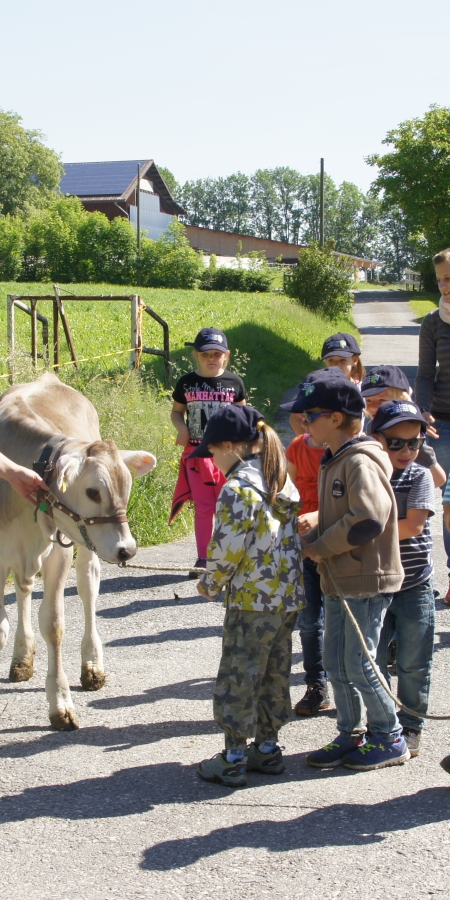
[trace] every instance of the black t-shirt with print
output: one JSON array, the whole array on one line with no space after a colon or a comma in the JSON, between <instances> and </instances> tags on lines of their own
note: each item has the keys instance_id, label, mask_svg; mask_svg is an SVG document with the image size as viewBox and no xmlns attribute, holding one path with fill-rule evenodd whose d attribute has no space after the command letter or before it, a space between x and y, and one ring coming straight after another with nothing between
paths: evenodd
<instances>
[{"instance_id":1,"label":"black t-shirt with print","mask_svg":"<svg viewBox=\"0 0 450 900\"><path fill-rule=\"evenodd\" d=\"M211 416L221 408L232 403L239 402L246 398L246 391L242 379L234 373L225 371L222 375L215 377L203 377L195 372L191 372L183 376L178 380L172 395L174 401L187 406L187 425L189 429L191 443L200 443L208 420Z\"/></svg>"}]
</instances>

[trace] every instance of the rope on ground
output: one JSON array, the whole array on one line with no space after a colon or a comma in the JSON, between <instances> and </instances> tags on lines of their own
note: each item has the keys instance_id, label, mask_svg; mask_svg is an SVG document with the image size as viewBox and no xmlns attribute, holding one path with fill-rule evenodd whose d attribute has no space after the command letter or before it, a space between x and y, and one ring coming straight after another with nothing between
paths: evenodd
<instances>
[{"instance_id":1,"label":"rope on ground","mask_svg":"<svg viewBox=\"0 0 450 900\"><path fill-rule=\"evenodd\" d=\"M358 623L338 585L329 560L321 560L326 566L337 595L340 599L349 618L353 625L357 634L364 653L375 675L386 692L398 707L408 714L416 718L423 718L433 720L450 720L450 715L435 715L422 713L418 713L405 706L391 690L377 664L373 659L367 646L365 640Z\"/></svg>"},{"instance_id":2,"label":"rope on ground","mask_svg":"<svg viewBox=\"0 0 450 900\"><path fill-rule=\"evenodd\" d=\"M52 364L35 370L38 373L44 372L54 368L60 368L80 363L102 359L112 356L120 355L126 353L136 352L138 356L137 361L137 365L140 364L142 356L142 348L131 348L124 350L117 350L103 354L87 358L80 358L63 363ZM0 379L10 378L12 373L10 373L0 375Z\"/></svg>"},{"instance_id":3,"label":"rope on ground","mask_svg":"<svg viewBox=\"0 0 450 900\"><path fill-rule=\"evenodd\" d=\"M131 568L155 571L168 572L185 572L187 571L202 574L206 572L207 569L193 566L178 566L174 567L168 566L153 566L123 562L119 564L119 568Z\"/></svg>"}]
</instances>

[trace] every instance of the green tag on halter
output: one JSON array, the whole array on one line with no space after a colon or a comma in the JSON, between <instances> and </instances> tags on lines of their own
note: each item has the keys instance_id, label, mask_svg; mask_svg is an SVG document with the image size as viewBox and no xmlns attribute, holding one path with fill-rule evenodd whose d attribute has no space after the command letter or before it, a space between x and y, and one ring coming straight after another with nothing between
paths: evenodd
<instances>
[{"instance_id":1,"label":"green tag on halter","mask_svg":"<svg viewBox=\"0 0 450 900\"><path fill-rule=\"evenodd\" d=\"M45 501L41 501L38 508L39 508L39 510L44 512L48 512L48 506L46 502Z\"/></svg>"}]
</instances>

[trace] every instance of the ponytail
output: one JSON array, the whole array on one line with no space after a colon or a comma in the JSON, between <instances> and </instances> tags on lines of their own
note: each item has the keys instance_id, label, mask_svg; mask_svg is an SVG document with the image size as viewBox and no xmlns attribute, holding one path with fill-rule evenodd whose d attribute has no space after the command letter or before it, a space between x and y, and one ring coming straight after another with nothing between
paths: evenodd
<instances>
[{"instance_id":1,"label":"ponytail","mask_svg":"<svg viewBox=\"0 0 450 900\"><path fill-rule=\"evenodd\" d=\"M276 432L262 419L257 422L256 428L259 434L261 434L263 439L262 456L262 466L264 478L268 487L270 504L273 504L277 495L283 488L285 484L287 475L287 466L284 448Z\"/></svg>"}]
</instances>

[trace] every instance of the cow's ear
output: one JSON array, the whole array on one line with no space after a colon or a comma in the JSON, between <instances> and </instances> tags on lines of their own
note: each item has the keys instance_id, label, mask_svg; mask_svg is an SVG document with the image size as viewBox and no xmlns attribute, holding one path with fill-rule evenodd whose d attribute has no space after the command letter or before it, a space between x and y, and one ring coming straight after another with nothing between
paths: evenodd
<instances>
[{"instance_id":1,"label":"cow's ear","mask_svg":"<svg viewBox=\"0 0 450 900\"><path fill-rule=\"evenodd\" d=\"M55 467L56 477L56 482L58 489L64 492L73 482L78 475L82 464L82 458L79 456L74 456L66 454L63 454L58 460Z\"/></svg>"},{"instance_id":2,"label":"cow's ear","mask_svg":"<svg viewBox=\"0 0 450 900\"><path fill-rule=\"evenodd\" d=\"M154 469L157 463L156 457L152 454L146 451L128 451L120 450L119 452L124 463L130 471L133 477L137 478L147 474Z\"/></svg>"}]
</instances>

